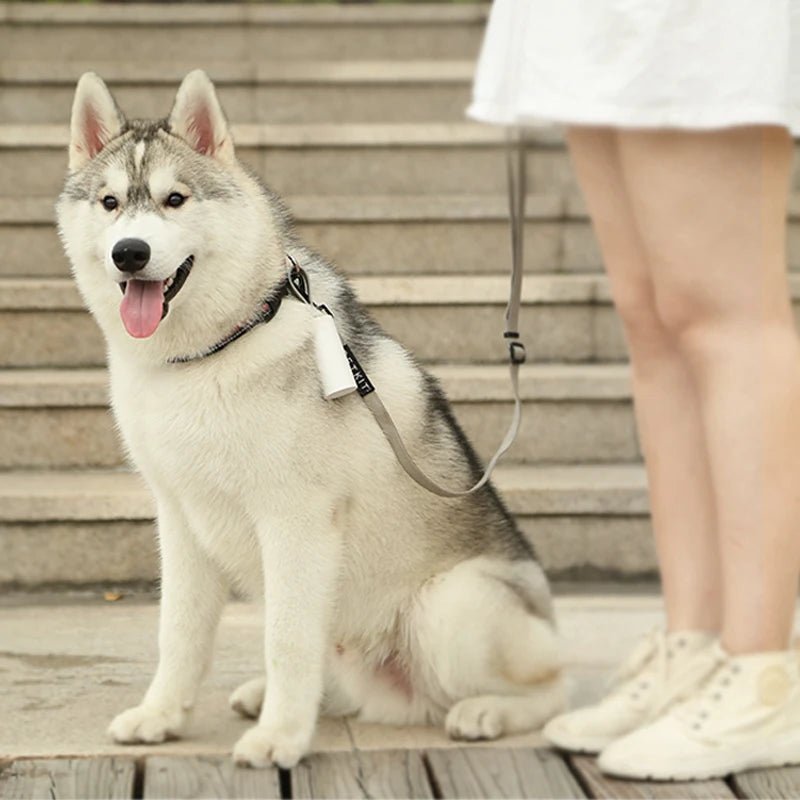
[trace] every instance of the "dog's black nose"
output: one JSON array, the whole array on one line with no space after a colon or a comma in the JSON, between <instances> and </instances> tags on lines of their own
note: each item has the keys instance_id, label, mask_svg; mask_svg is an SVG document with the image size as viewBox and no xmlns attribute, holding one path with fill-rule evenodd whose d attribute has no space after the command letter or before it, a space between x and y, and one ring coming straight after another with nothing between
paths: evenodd
<instances>
[{"instance_id":1,"label":"dog's black nose","mask_svg":"<svg viewBox=\"0 0 800 800\"><path fill-rule=\"evenodd\" d=\"M144 268L150 259L151 251L149 246L145 241L135 238L126 238L119 241L113 246L111 254L112 259L119 270L131 273L136 272Z\"/></svg>"}]
</instances>

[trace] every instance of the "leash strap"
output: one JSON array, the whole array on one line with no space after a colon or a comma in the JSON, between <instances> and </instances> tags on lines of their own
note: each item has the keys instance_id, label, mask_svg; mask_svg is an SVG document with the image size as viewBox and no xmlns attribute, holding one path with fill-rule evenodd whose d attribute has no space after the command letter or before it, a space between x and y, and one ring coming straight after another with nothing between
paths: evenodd
<instances>
[{"instance_id":1,"label":"leash strap","mask_svg":"<svg viewBox=\"0 0 800 800\"><path fill-rule=\"evenodd\" d=\"M523 272L523 252L526 188L525 151L524 134L522 130L509 130L506 152L512 252L512 270L508 305L506 309L504 338L508 340L509 354L509 367L514 403L512 418L505 437L476 484L465 490L454 490L441 486L422 470L410 454L392 418L366 374L348 347L345 348L356 382L358 391L392 448L399 462L408 475L422 487L439 496L452 498L470 495L485 486L500 459L515 441L521 423L522 405L519 388L519 369L526 359L525 348L519 337L519 320Z\"/></svg>"}]
</instances>

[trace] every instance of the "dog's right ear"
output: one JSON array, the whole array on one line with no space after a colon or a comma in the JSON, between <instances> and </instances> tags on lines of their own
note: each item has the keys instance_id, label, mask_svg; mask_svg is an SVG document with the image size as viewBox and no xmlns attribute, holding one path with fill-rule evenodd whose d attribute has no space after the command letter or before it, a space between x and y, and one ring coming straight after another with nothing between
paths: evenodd
<instances>
[{"instance_id":1,"label":"dog's right ear","mask_svg":"<svg viewBox=\"0 0 800 800\"><path fill-rule=\"evenodd\" d=\"M107 145L109 141L119 135L122 131L125 121L108 88L101 78L93 72L86 72L80 79L77 86L72 108L69 154L69 172L75 172L81 168Z\"/></svg>"}]
</instances>

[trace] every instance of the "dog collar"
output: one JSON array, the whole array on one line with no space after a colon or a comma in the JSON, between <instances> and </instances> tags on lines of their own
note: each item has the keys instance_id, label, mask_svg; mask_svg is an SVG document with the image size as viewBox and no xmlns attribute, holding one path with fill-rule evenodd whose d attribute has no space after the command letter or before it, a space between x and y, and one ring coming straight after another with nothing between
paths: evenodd
<instances>
[{"instance_id":1,"label":"dog collar","mask_svg":"<svg viewBox=\"0 0 800 800\"><path fill-rule=\"evenodd\" d=\"M196 354L191 355L175 356L168 359L167 364L180 364L198 361L220 352L233 342L240 338L257 326L270 322L276 316L284 298L292 292L290 281L297 287L307 286L307 280L304 272L291 257L286 255L292 266L289 274L270 295L263 300L253 315L243 322L235 326L231 332L208 348Z\"/></svg>"}]
</instances>

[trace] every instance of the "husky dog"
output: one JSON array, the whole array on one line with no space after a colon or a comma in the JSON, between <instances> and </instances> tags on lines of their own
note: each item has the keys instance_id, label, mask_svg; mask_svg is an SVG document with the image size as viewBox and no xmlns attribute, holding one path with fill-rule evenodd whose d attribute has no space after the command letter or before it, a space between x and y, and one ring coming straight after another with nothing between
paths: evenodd
<instances>
[{"instance_id":1,"label":"husky dog","mask_svg":"<svg viewBox=\"0 0 800 800\"><path fill-rule=\"evenodd\" d=\"M57 207L59 229L80 292L106 338L112 405L127 452L156 498L162 572L159 667L141 703L115 717L108 732L118 743L160 742L184 732L210 659L215 630L230 589L264 597L264 661L260 676L237 689L230 699L235 711L258 720L235 745L234 759L242 765L291 767L308 751L319 713L390 724L443 723L451 737L475 741L535 728L563 708L564 696L549 587L535 556L491 485L460 499L440 499L410 481L357 393L329 402L322 397L312 338L315 309L286 291L287 255L308 274L314 301L331 309L340 332L370 376L414 454L430 473L452 486L468 486L480 473L480 464L435 380L369 316L342 275L296 239L287 210L236 158L231 133L206 73L195 70L184 79L167 120L126 121L101 78L88 72L78 82L72 113L68 177ZM260 309L269 309L261 324L239 328Z\"/></svg>"}]
</instances>

